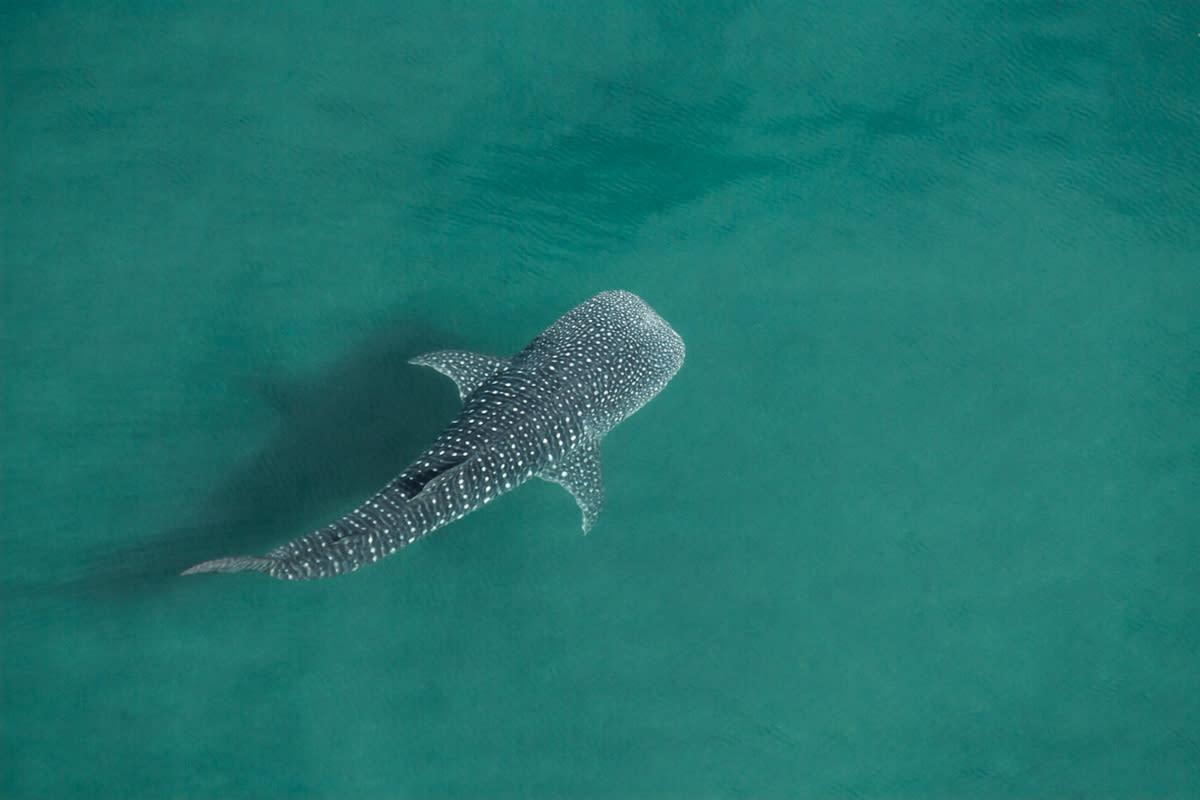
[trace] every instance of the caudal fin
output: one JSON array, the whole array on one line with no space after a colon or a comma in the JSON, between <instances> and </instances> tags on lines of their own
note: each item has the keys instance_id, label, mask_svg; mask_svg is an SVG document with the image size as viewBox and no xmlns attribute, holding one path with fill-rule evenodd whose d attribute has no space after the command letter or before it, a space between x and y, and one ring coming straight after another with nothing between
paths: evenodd
<instances>
[{"instance_id":1,"label":"caudal fin","mask_svg":"<svg viewBox=\"0 0 1200 800\"><path fill-rule=\"evenodd\" d=\"M192 566L180 574L185 575L208 573L234 573L246 571L257 571L269 574L275 559L251 556L240 556L211 560Z\"/></svg>"}]
</instances>

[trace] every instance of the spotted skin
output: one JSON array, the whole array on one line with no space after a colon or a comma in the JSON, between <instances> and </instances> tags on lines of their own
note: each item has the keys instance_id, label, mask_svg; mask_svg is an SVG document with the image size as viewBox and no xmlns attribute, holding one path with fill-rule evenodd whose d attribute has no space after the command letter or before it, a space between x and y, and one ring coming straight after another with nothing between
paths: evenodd
<instances>
[{"instance_id":1,"label":"spotted skin","mask_svg":"<svg viewBox=\"0 0 1200 800\"><path fill-rule=\"evenodd\" d=\"M413 359L413 363L433 367L457 382L464 404L460 413L409 467L359 507L336 521L260 556L222 558L192 566L186 573L257 571L285 580L310 580L342 574L374 562L478 508L535 476L559 483L574 495L583 513L584 533L592 527L603 503L604 490L599 446L603 435L654 397L682 366L685 350L681 337L640 298L626 291L603 292L569 311L510 360L459 351L439 351Z\"/></svg>"}]
</instances>

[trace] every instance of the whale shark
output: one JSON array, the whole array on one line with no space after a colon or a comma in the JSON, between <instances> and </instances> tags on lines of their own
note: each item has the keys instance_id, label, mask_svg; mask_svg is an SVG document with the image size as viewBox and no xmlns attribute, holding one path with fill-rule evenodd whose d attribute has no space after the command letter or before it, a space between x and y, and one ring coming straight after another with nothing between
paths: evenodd
<instances>
[{"instance_id":1,"label":"whale shark","mask_svg":"<svg viewBox=\"0 0 1200 800\"><path fill-rule=\"evenodd\" d=\"M656 396L682 367L685 354L684 341L660 315L635 294L619 290L600 293L567 312L510 359L457 350L438 350L412 359L410 363L433 368L456 382L463 408L419 457L373 496L343 517L260 556L235 556L206 561L185 570L183 574L257 571L282 580L314 580L351 572L379 560L479 508L534 477L560 484L573 495L582 513L582 527L585 534L593 527L605 498L600 446L605 434Z\"/></svg>"}]
</instances>

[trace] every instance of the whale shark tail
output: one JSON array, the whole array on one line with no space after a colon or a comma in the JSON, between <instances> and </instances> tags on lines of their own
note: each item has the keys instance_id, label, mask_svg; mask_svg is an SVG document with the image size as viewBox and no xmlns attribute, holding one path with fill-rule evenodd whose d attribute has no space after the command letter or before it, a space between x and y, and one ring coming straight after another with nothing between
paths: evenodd
<instances>
[{"instance_id":1,"label":"whale shark tail","mask_svg":"<svg viewBox=\"0 0 1200 800\"><path fill-rule=\"evenodd\" d=\"M205 573L234 573L246 571L257 571L269 574L271 567L276 563L275 559L251 556L240 556L236 557L221 558L200 563L185 570L181 575L187 575Z\"/></svg>"}]
</instances>

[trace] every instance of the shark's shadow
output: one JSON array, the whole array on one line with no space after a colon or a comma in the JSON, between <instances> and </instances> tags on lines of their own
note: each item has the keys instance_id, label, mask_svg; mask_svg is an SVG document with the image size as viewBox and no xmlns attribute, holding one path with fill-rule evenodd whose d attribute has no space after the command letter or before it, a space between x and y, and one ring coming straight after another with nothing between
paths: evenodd
<instances>
[{"instance_id":1,"label":"shark's shadow","mask_svg":"<svg viewBox=\"0 0 1200 800\"><path fill-rule=\"evenodd\" d=\"M295 378L254 378L250 388L278 411L279 419L274 434L204 498L185 523L151 535L126 552L105 557L94 573L93 589L105 594L143 595L176 580L181 570L201 560L229 554L262 552L305 533L362 501L393 477L434 438L454 412L458 398L453 384L431 370L408 364L409 358L433 350L456 347L460 341L422 322L404 319L382 328L318 373Z\"/></svg>"}]
</instances>

